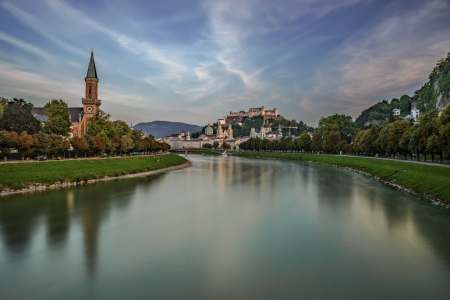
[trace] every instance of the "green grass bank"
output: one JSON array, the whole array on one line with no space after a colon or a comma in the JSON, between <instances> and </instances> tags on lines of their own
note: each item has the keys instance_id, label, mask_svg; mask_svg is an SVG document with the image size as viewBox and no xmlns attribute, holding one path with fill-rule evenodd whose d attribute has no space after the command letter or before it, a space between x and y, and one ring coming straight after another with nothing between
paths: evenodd
<instances>
[{"instance_id":1,"label":"green grass bank","mask_svg":"<svg viewBox=\"0 0 450 300\"><path fill-rule=\"evenodd\" d=\"M73 160L61 161L32 162L20 163L10 163L0 164L0 190L7 188L17 190L25 188L30 183L39 183L49 185L59 182L78 182L107 177L114 177L123 175L139 173L179 165L188 161L184 158L175 154L168 154L164 155L146 156L101 159Z\"/></svg>"},{"instance_id":2,"label":"green grass bank","mask_svg":"<svg viewBox=\"0 0 450 300\"><path fill-rule=\"evenodd\" d=\"M273 158L290 160L315 161L359 170L403 186L419 193L426 194L430 194L443 200L450 201L450 168L398 161L375 159L360 157L305 154L277 153L242 152L244 153L237 153L236 156L244 157Z\"/></svg>"},{"instance_id":3,"label":"green grass bank","mask_svg":"<svg viewBox=\"0 0 450 300\"><path fill-rule=\"evenodd\" d=\"M213 155L220 155L220 153L215 151L210 151L204 150L206 151L195 151L194 154L198 154Z\"/></svg>"}]
</instances>

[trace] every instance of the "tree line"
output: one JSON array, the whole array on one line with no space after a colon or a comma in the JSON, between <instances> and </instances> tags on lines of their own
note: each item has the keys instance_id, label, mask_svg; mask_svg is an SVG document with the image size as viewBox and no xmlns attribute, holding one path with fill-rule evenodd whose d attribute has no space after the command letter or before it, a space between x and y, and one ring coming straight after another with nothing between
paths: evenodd
<instances>
[{"instance_id":1,"label":"tree line","mask_svg":"<svg viewBox=\"0 0 450 300\"><path fill-rule=\"evenodd\" d=\"M251 138L240 144L240 148L244 150L283 151L298 151L316 153L337 153L341 152L361 155L393 157L401 155L407 159L409 154L411 159L420 159L421 155L426 159L426 155L431 155L433 162L437 154L442 162L443 154L450 155L450 105L440 113L435 109L420 117L418 122L398 120L389 123L389 119L381 126L372 125L370 128L357 131L356 126L351 117L337 114L319 120L319 127L312 135L305 130L301 136L295 139L291 137L283 137L279 140L272 140L256 138Z\"/></svg>"},{"instance_id":2,"label":"tree line","mask_svg":"<svg viewBox=\"0 0 450 300\"><path fill-rule=\"evenodd\" d=\"M5 161L12 150L17 150L22 158L32 153L49 154L53 160L57 153L64 153L71 148L77 159L80 154L92 153L94 156L104 152L109 156L123 153L126 155L129 151L142 152L164 151L170 148L169 144L157 142L152 135L145 137L142 131L132 129L123 121L110 121L110 115L100 110L89 120L87 134L83 137L76 136L69 138L72 131L71 126L72 124L67 104L61 100L53 100L45 105L45 113L48 118L45 122L36 119L31 112L34 105L21 99L7 100L1 97L0 102L0 150Z\"/></svg>"}]
</instances>

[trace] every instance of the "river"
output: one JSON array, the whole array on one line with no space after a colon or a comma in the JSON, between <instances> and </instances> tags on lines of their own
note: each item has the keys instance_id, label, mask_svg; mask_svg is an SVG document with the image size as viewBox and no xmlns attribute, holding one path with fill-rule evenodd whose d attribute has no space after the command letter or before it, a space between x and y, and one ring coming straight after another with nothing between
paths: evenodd
<instances>
[{"instance_id":1,"label":"river","mask_svg":"<svg viewBox=\"0 0 450 300\"><path fill-rule=\"evenodd\" d=\"M395 189L373 179L340 168L305 162L191 155L192 167L143 178L119 180L31 194L16 195L0 198L0 299L400 299L450 299L450 214L446 211L435 207L418 197Z\"/></svg>"}]
</instances>

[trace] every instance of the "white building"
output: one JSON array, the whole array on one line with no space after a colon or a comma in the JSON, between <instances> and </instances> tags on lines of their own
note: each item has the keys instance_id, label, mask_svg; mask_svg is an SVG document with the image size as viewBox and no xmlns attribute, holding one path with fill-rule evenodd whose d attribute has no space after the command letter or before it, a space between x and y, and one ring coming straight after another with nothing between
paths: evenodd
<instances>
[{"instance_id":1,"label":"white building","mask_svg":"<svg viewBox=\"0 0 450 300\"><path fill-rule=\"evenodd\" d=\"M416 121L418 121L420 116L420 110L418 109L412 109L411 112L411 117Z\"/></svg>"},{"instance_id":2,"label":"white building","mask_svg":"<svg viewBox=\"0 0 450 300\"><path fill-rule=\"evenodd\" d=\"M278 131L272 131L272 126L266 121L261 128L261 130L258 130L254 128L251 128L250 137L251 138L269 139L270 140L278 139L282 137L282 133L281 126L279 126Z\"/></svg>"},{"instance_id":3,"label":"white building","mask_svg":"<svg viewBox=\"0 0 450 300\"><path fill-rule=\"evenodd\" d=\"M393 115L395 116L399 116L400 114L400 109L393 109Z\"/></svg>"}]
</instances>

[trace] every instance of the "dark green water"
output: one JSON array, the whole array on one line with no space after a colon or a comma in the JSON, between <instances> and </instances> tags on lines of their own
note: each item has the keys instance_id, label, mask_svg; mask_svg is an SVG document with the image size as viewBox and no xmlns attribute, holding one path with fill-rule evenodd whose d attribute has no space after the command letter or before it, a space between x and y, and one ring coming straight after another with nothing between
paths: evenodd
<instances>
[{"instance_id":1,"label":"dark green water","mask_svg":"<svg viewBox=\"0 0 450 300\"><path fill-rule=\"evenodd\" d=\"M434 207L416 197L352 172L328 166L290 161L191 156L193 167L146 178L115 181L80 187L0 198L0 299L450 299L450 216L448 212Z\"/></svg>"}]
</instances>

